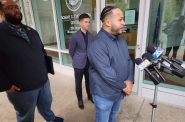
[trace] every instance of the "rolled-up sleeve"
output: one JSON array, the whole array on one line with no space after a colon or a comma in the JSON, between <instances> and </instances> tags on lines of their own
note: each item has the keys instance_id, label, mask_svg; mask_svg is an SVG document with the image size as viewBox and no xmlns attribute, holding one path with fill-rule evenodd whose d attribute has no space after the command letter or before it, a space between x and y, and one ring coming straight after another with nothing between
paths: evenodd
<instances>
[{"instance_id":1,"label":"rolled-up sleeve","mask_svg":"<svg viewBox=\"0 0 185 122\"><path fill-rule=\"evenodd\" d=\"M104 80L103 81L117 91L122 91L126 86L126 85L123 80L122 82L121 79L119 79L115 71L111 66L110 64L110 60L108 55L108 51L105 44L100 42L96 43L97 42L94 42L89 46L88 51L88 57L91 64L94 68Z\"/></svg>"}]
</instances>

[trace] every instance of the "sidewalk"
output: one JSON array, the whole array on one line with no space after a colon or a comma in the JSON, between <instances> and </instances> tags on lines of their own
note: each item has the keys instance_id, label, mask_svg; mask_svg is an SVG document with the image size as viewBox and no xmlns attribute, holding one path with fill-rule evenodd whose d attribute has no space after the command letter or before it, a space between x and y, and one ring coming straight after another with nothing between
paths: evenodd
<instances>
[{"instance_id":1,"label":"sidewalk","mask_svg":"<svg viewBox=\"0 0 185 122\"><path fill-rule=\"evenodd\" d=\"M53 101L52 108L56 115L59 116L64 117L65 121L66 122L94 122L94 117L95 117L93 104L89 101L87 99L84 86L82 87L84 88L83 92L85 109L84 110L80 110L77 105L76 94L75 96L74 85L74 78L58 73L56 73L55 76L50 76L52 93L53 95ZM133 94L133 95L130 96L125 98L122 105L121 111L118 118L118 122L150 122L152 108L149 104L150 101L142 97ZM170 105L158 102L158 104L156 122L185 122L185 108L181 108ZM8 101L5 93L0 93L0 122L16 122L14 110L12 106ZM39 115L37 111L36 110L35 118L36 122L44 122L43 118Z\"/></svg>"}]
</instances>

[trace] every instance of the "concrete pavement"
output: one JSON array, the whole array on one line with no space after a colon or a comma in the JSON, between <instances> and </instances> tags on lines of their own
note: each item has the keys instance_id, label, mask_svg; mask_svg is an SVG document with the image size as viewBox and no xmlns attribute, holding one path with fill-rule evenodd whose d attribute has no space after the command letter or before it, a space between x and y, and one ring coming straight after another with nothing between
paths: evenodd
<instances>
[{"instance_id":1,"label":"concrete pavement","mask_svg":"<svg viewBox=\"0 0 185 122\"><path fill-rule=\"evenodd\" d=\"M93 122L95 117L94 107L92 103L89 101L87 99L85 91L84 84L83 85L83 92L85 109L84 110L80 110L77 105L77 103L74 86L74 78L60 73L56 73L54 76L50 76L52 93L53 95L53 101L52 108L55 114L64 118L66 122ZM118 118L118 122L150 122L152 108L149 104L150 101L142 97L140 97L134 94L130 96L125 98L122 104L121 110ZM185 108L181 108L176 106L170 105L163 103L159 103L158 101L158 104L156 122L185 122ZM14 122L16 121L15 116L15 112L12 106L8 101L5 93L0 93L0 122ZM35 122L44 122L43 118L38 114L37 110L36 109L35 118Z\"/></svg>"}]
</instances>

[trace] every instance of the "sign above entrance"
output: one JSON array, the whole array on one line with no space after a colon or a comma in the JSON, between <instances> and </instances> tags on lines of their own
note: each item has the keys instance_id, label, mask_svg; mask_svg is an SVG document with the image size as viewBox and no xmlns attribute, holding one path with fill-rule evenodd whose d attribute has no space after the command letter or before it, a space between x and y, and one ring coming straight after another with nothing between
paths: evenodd
<instances>
[{"instance_id":1,"label":"sign above entrance","mask_svg":"<svg viewBox=\"0 0 185 122\"><path fill-rule=\"evenodd\" d=\"M80 7L82 3L82 0L65 0L67 6L69 10L73 11L77 11Z\"/></svg>"}]
</instances>

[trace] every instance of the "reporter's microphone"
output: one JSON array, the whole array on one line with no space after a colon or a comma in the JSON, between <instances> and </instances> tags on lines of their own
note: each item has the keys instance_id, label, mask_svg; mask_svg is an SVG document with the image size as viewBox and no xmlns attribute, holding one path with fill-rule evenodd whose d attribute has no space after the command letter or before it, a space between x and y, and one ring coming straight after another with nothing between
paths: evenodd
<instances>
[{"instance_id":1,"label":"reporter's microphone","mask_svg":"<svg viewBox=\"0 0 185 122\"><path fill-rule=\"evenodd\" d=\"M153 60L156 60L160 58L160 57L162 58L164 58L160 56L162 56L162 54L164 51L165 50L159 47L157 47L157 48L152 46L148 46L147 48L147 52L151 53L152 55Z\"/></svg>"},{"instance_id":2,"label":"reporter's microphone","mask_svg":"<svg viewBox=\"0 0 185 122\"><path fill-rule=\"evenodd\" d=\"M150 71L146 66L145 68L143 67L146 72L148 73L149 77L153 82L156 86L157 85L160 83L159 79L156 75L156 74L150 72ZM135 58L135 62L138 66L142 64L143 63L141 58L137 58L136 60Z\"/></svg>"},{"instance_id":3,"label":"reporter's microphone","mask_svg":"<svg viewBox=\"0 0 185 122\"><path fill-rule=\"evenodd\" d=\"M183 67L177 63L175 62L170 61L168 57L163 55L162 54L164 49L160 48L159 47L155 49L155 47L151 46L150 45L147 49L148 52L152 54L153 59L156 60L160 59L160 58L170 64L171 70L172 68L172 73L182 78L183 77L185 76L185 71L184 67Z\"/></svg>"},{"instance_id":4,"label":"reporter's microphone","mask_svg":"<svg viewBox=\"0 0 185 122\"><path fill-rule=\"evenodd\" d=\"M143 61L144 60L148 59L146 60L149 60L152 64L149 68L151 67L154 71L155 70L162 80L165 81L165 79L162 75L161 73L156 67L157 64L161 62L156 61L158 62L152 60L152 55L151 54L147 52L146 54L145 52L142 56Z\"/></svg>"}]
</instances>

